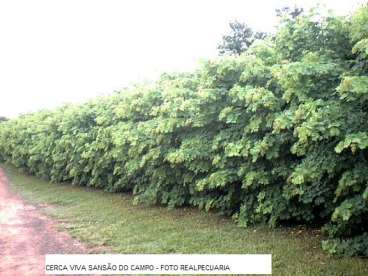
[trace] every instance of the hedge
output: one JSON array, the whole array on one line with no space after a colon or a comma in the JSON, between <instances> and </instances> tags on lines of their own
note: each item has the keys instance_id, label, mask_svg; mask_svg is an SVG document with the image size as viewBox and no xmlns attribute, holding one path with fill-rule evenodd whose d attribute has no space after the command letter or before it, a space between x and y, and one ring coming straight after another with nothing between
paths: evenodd
<instances>
[{"instance_id":1,"label":"hedge","mask_svg":"<svg viewBox=\"0 0 368 276\"><path fill-rule=\"evenodd\" d=\"M351 17L322 16L313 14L301 15L294 20L286 19L281 23L275 36L253 44L242 56L224 57L205 62L193 73L164 74L156 83L138 86L79 105L67 105L51 111L45 110L20 116L0 124L0 159L37 176L59 183L64 182L101 188L113 192L133 192L136 203L161 204L171 207L196 206L205 210L214 210L232 217L241 227L263 222L273 226L293 223L320 226L326 237L321 246L331 254L368 256L368 95L368 7L364 6Z\"/></svg>"}]
</instances>

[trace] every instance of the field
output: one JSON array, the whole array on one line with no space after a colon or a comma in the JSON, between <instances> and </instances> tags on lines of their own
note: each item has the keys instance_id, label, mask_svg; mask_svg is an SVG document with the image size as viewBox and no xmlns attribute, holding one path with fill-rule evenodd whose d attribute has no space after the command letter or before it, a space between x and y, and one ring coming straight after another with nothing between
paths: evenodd
<instances>
[{"instance_id":1,"label":"field","mask_svg":"<svg viewBox=\"0 0 368 276\"><path fill-rule=\"evenodd\" d=\"M48 204L45 213L60 225L60 230L66 230L75 238L85 243L92 248L97 248L99 252L132 253L273 253L273 275L368 275L368 264L365 259L355 258L339 258L328 256L320 247L320 238L318 230L308 229L296 226L287 228L271 229L262 225L245 229L238 227L228 218L211 213L202 212L192 208L181 208L172 210L162 207L146 207L142 205L135 206L132 201L132 197L128 195L107 193L99 190L69 185L56 185L22 173L12 166L2 165L10 181L11 189L33 204Z\"/></svg>"}]
</instances>

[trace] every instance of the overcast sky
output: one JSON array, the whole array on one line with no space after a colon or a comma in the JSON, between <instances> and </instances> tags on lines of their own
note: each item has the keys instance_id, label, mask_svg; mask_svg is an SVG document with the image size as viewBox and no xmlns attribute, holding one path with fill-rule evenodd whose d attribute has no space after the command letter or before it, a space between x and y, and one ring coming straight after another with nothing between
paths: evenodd
<instances>
[{"instance_id":1,"label":"overcast sky","mask_svg":"<svg viewBox=\"0 0 368 276\"><path fill-rule=\"evenodd\" d=\"M318 0L299 1L261 0L102 0L60 0L28 1L9 0L0 2L0 116L13 117L21 113L57 106L67 102L81 102L98 95L110 93L134 82L156 79L163 71L186 71L194 68L200 59L207 59L217 55L217 45L228 28L228 23L236 19L245 22L256 30L271 31L276 23L275 9L294 2L306 8L313 6ZM338 14L349 14L362 0L325 0L321 2Z\"/></svg>"}]
</instances>

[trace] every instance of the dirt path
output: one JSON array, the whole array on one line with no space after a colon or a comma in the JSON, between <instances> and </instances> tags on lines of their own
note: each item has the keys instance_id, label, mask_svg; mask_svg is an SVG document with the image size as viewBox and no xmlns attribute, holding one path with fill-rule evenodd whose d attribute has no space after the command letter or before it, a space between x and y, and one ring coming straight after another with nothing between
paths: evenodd
<instances>
[{"instance_id":1,"label":"dirt path","mask_svg":"<svg viewBox=\"0 0 368 276\"><path fill-rule=\"evenodd\" d=\"M85 247L71 238L68 234L59 232L56 229L55 223L41 214L41 207L25 203L20 197L10 192L8 188L8 181L3 170L0 168L0 276L25 275L44 275L44 255L56 253L62 254L73 253L88 253Z\"/></svg>"}]
</instances>

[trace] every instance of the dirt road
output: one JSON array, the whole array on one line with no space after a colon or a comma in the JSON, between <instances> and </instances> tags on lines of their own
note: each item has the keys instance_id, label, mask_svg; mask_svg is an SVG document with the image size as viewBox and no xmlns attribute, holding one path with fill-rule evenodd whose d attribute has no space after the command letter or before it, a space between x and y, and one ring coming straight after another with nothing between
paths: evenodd
<instances>
[{"instance_id":1,"label":"dirt road","mask_svg":"<svg viewBox=\"0 0 368 276\"><path fill-rule=\"evenodd\" d=\"M62 254L75 253L87 253L87 249L82 245L71 238L68 234L57 231L55 223L41 214L41 207L29 204L25 202L18 196L10 192L8 188L8 181L4 172L0 167L0 276L25 275L44 275L44 255L56 253Z\"/></svg>"}]
</instances>

